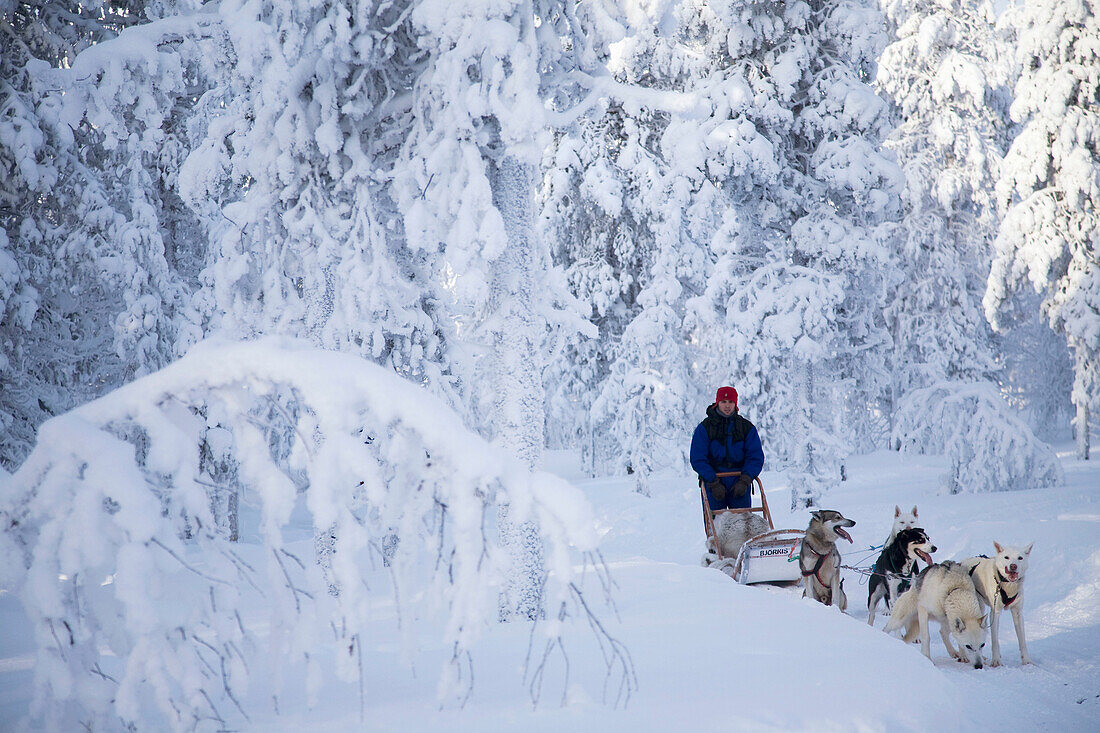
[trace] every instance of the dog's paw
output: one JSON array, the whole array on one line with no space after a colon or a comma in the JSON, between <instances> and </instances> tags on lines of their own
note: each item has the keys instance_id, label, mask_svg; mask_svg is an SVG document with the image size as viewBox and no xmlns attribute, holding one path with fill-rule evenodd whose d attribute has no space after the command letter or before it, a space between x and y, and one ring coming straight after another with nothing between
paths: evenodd
<instances>
[{"instance_id":1,"label":"dog's paw","mask_svg":"<svg viewBox=\"0 0 1100 733\"><path fill-rule=\"evenodd\" d=\"M992 667L998 667L1002 665L1002 661L998 658L990 659L989 666Z\"/></svg>"},{"instance_id":2,"label":"dog's paw","mask_svg":"<svg viewBox=\"0 0 1100 733\"><path fill-rule=\"evenodd\" d=\"M1032 659L1031 661L1030 657L1025 656L1023 657L1022 658L1022 664L1024 665L1028 665L1033 664Z\"/></svg>"}]
</instances>

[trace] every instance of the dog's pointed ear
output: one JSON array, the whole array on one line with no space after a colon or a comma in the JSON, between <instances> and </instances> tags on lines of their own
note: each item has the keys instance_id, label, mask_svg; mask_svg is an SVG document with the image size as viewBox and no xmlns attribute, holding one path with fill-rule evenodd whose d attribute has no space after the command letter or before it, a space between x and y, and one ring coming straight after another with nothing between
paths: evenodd
<instances>
[{"instance_id":1,"label":"dog's pointed ear","mask_svg":"<svg viewBox=\"0 0 1100 733\"><path fill-rule=\"evenodd\" d=\"M912 513L915 519L918 515L917 506L915 505L914 504L912 511Z\"/></svg>"},{"instance_id":2,"label":"dog's pointed ear","mask_svg":"<svg viewBox=\"0 0 1100 733\"><path fill-rule=\"evenodd\" d=\"M899 517L901 512L900 507L901 506L896 505L895 508L895 518Z\"/></svg>"},{"instance_id":3,"label":"dog's pointed ear","mask_svg":"<svg viewBox=\"0 0 1100 733\"><path fill-rule=\"evenodd\" d=\"M995 548L996 553L1000 553L1004 551L1004 548L998 542L994 541L993 543Z\"/></svg>"},{"instance_id":4,"label":"dog's pointed ear","mask_svg":"<svg viewBox=\"0 0 1100 733\"><path fill-rule=\"evenodd\" d=\"M1029 555L1034 543L1032 543L1034 542L1030 543L1024 548L1023 553L1025 556Z\"/></svg>"},{"instance_id":5,"label":"dog's pointed ear","mask_svg":"<svg viewBox=\"0 0 1100 733\"><path fill-rule=\"evenodd\" d=\"M965 623L962 618L956 617L954 625L956 632L960 633L964 631L965 627Z\"/></svg>"},{"instance_id":6,"label":"dog's pointed ear","mask_svg":"<svg viewBox=\"0 0 1100 733\"><path fill-rule=\"evenodd\" d=\"M987 614L983 616L980 622L980 628L988 630L990 627L990 620L988 612Z\"/></svg>"},{"instance_id":7,"label":"dog's pointed ear","mask_svg":"<svg viewBox=\"0 0 1100 733\"><path fill-rule=\"evenodd\" d=\"M815 510L811 512L811 516L819 521L823 521L822 516L821 510Z\"/></svg>"}]
</instances>

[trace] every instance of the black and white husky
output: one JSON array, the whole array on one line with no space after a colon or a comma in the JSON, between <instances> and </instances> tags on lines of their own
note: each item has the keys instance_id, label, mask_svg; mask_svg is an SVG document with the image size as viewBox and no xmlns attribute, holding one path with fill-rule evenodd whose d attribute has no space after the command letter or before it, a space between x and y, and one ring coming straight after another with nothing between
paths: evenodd
<instances>
[{"instance_id":1,"label":"black and white husky","mask_svg":"<svg viewBox=\"0 0 1100 733\"><path fill-rule=\"evenodd\" d=\"M917 572L916 560L921 559L928 565L932 564L931 554L937 549L931 542L926 532L921 528L908 528L901 531L887 543L874 565L869 583L868 602L868 624L873 625L877 606L880 600L885 600L886 609L890 609L900 594L909 587Z\"/></svg>"}]
</instances>

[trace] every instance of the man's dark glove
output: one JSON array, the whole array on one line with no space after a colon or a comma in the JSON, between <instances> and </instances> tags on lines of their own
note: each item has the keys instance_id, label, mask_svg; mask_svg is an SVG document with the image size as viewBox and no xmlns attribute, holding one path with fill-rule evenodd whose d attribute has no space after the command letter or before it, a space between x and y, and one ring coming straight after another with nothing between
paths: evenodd
<instances>
[{"instance_id":1,"label":"man's dark glove","mask_svg":"<svg viewBox=\"0 0 1100 733\"><path fill-rule=\"evenodd\" d=\"M722 482L718 479L705 483L705 486L716 501L723 502L726 496L726 488Z\"/></svg>"},{"instance_id":2,"label":"man's dark glove","mask_svg":"<svg viewBox=\"0 0 1100 733\"><path fill-rule=\"evenodd\" d=\"M750 476L742 474L732 488L732 491L735 498L740 498L744 496L751 486L753 478Z\"/></svg>"}]
</instances>

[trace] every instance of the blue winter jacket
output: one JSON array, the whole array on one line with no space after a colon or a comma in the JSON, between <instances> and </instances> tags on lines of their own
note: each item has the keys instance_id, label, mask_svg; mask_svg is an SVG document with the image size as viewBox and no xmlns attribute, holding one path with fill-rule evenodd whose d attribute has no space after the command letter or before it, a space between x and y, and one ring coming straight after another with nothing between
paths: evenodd
<instances>
[{"instance_id":1,"label":"blue winter jacket","mask_svg":"<svg viewBox=\"0 0 1100 733\"><path fill-rule=\"evenodd\" d=\"M689 453L691 466L704 482L714 481L717 472L736 471L755 478L762 472L764 456L758 432L752 423L735 412L728 419L719 413L714 404L707 408L707 418L694 430ZM741 508L751 506L751 492L746 492L741 498L734 498L729 490L725 502L716 502L708 490L708 499L711 503L711 508ZM737 477L726 477L720 480L729 489L737 482Z\"/></svg>"}]
</instances>

